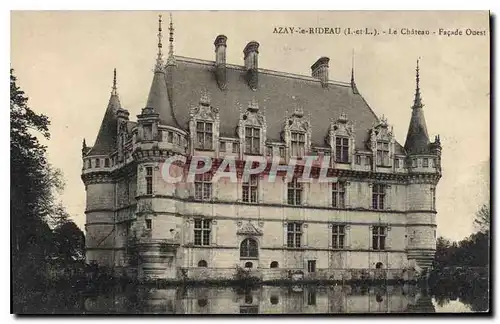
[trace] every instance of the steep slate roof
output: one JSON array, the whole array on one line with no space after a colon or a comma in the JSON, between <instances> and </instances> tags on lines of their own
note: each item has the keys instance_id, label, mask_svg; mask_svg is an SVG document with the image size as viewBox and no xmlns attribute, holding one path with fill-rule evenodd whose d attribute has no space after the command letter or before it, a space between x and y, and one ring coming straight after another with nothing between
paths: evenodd
<instances>
[{"instance_id":1,"label":"steep slate roof","mask_svg":"<svg viewBox=\"0 0 500 324\"><path fill-rule=\"evenodd\" d=\"M121 106L119 98L115 91L113 91L110 97L109 102L102 121L100 129L98 133L97 138L94 145L88 153L87 155L105 155L110 153L114 151L116 147L117 125L117 121L116 114L117 110L121 108Z\"/></svg>"},{"instance_id":2,"label":"steep slate roof","mask_svg":"<svg viewBox=\"0 0 500 324\"><path fill-rule=\"evenodd\" d=\"M414 101L412 108L412 114L408 131L407 136L404 147L407 152L411 154L428 153L430 148L430 142L428 134L423 110L423 106L420 92L419 83L419 68L418 61L417 59L416 76L416 89Z\"/></svg>"},{"instance_id":3,"label":"steep slate roof","mask_svg":"<svg viewBox=\"0 0 500 324\"><path fill-rule=\"evenodd\" d=\"M166 83L165 72L162 70L155 70L151 86L146 105L146 108L151 108L155 112L160 114L160 120L161 124L170 126L179 127L176 121L171 107L170 102L168 95L167 82Z\"/></svg>"},{"instance_id":4,"label":"steep slate roof","mask_svg":"<svg viewBox=\"0 0 500 324\"><path fill-rule=\"evenodd\" d=\"M220 136L235 137L240 113L240 104L244 111L253 97L257 100L260 111L265 114L267 125L267 139L273 141L281 141L281 135L285 119L285 110L290 117L297 105L304 110L304 117L307 118L310 112L312 131L312 145L325 146L325 138L328 134L331 118L337 120L341 113L346 113L348 119L353 121L356 133L356 149L367 150L366 141L369 137L367 131L379 122L377 117L360 94L353 92L350 83L329 83L327 88L322 87L320 80L305 76L301 76L259 69L258 90L251 90L245 78L245 71L243 67L231 65L226 65L227 77L227 89L221 90L218 86L214 72L214 62L180 57L176 57L177 66L173 70L173 103L175 115L180 126L186 130L188 126L190 107L198 106L202 91L208 91L211 99L211 105L220 109ZM404 153L403 149L399 143L396 143L396 154Z\"/></svg>"}]
</instances>

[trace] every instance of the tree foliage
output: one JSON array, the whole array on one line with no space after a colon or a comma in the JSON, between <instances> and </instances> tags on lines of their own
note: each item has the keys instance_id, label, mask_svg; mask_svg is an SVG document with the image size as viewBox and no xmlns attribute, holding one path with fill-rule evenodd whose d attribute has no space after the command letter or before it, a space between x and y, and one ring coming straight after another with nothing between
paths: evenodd
<instances>
[{"instance_id":1,"label":"tree foliage","mask_svg":"<svg viewBox=\"0 0 500 324\"><path fill-rule=\"evenodd\" d=\"M475 217L474 223L479 229L480 232L485 233L489 233L490 229L490 208L489 204L484 204L481 208L476 214L476 219Z\"/></svg>"},{"instance_id":2,"label":"tree foliage","mask_svg":"<svg viewBox=\"0 0 500 324\"><path fill-rule=\"evenodd\" d=\"M56 201L55 194L64 188L61 172L51 167L46 157L46 147L39 140L40 136L46 140L50 139L49 128L50 122L47 116L35 112L28 105L28 98L16 83L17 80L11 68L10 73L10 120L11 190L11 237L13 297L14 310L17 311L29 303L30 291L43 290L40 286L47 282L49 264L53 257L61 254L66 256L79 250L78 254L81 255L83 233L72 223L68 222L68 215L61 203ZM51 230L55 225L56 231Z\"/></svg>"}]
</instances>

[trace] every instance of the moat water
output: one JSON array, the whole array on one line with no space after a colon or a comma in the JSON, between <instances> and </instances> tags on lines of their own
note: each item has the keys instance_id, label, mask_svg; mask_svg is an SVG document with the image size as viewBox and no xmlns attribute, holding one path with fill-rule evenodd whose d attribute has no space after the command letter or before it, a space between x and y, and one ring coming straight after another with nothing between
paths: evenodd
<instances>
[{"instance_id":1,"label":"moat water","mask_svg":"<svg viewBox=\"0 0 500 324\"><path fill-rule=\"evenodd\" d=\"M253 287L197 287L153 288L139 287L120 289L82 297L78 303L78 310L67 311L88 314L255 314L352 314L375 313L455 313L484 312L488 310L488 291L474 289L465 291L448 287L435 291L425 290L412 285L371 287L367 286L322 286L298 285L285 287L269 286Z\"/></svg>"}]
</instances>

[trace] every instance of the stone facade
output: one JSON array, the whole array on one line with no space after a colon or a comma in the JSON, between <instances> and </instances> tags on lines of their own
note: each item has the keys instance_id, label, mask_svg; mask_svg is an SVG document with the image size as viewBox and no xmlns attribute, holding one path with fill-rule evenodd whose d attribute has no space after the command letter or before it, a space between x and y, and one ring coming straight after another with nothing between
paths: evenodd
<instances>
[{"instance_id":1,"label":"stone facade","mask_svg":"<svg viewBox=\"0 0 500 324\"><path fill-rule=\"evenodd\" d=\"M436 237L436 187L441 175L441 148L439 137L431 144L427 133L420 96L418 66L416 96L406 144L403 148L395 139L386 119L376 117L359 93L352 76L351 84L325 80L325 73L320 73L321 78L295 75L259 69L257 65L258 43L252 41L245 49L245 57L253 57L244 67L225 64L226 36L216 38L216 60L211 62L174 56L171 43L168 62L163 64L160 49L148 100L136 122L130 121L128 111L121 107L116 88L116 74L110 101L94 146L89 148L84 141L82 178L87 192L86 219L87 260L144 278L182 279L231 278L243 267L264 278L283 278L297 272L310 279L349 278L357 275L345 270L420 270L430 265L434 256ZM332 157L327 173L334 183L319 183L319 167L312 165L312 183L295 184L280 172L275 182L269 179L270 165L255 179L255 193L243 182L241 161L250 156L262 156L277 160L284 165L297 156L303 159L295 169L295 173L304 169L304 156ZM217 167L225 157L235 157L237 169L233 181L228 177L198 185L188 181L188 163L196 156L208 156ZM181 177L182 181L175 183L165 181L164 161L173 156L186 158L186 162L172 165L168 174ZM284 85L284 89L268 90L268 85L282 82L298 83L300 87ZM318 61L328 76L328 59L323 57ZM280 105L291 98L291 113ZM184 96L189 82L194 84L188 96ZM203 85L205 73L212 77ZM251 97L246 107L240 103ZM251 130L258 135L249 140ZM232 74L243 76L235 79Z\"/></svg>"}]
</instances>

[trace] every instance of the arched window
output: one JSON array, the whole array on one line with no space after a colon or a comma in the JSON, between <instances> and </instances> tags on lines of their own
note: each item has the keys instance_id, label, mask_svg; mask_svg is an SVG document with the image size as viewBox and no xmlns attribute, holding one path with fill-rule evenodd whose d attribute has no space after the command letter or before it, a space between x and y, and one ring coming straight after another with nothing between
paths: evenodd
<instances>
[{"instance_id":1,"label":"arched window","mask_svg":"<svg viewBox=\"0 0 500 324\"><path fill-rule=\"evenodd\" d=\"M270 301L272 305L275 305L279 303L279 297L275 295L273 295L270 297Z\"/></svg>"},{"instance_id":2,"label":"arched window","mask_svg":"<svg viewBox=\"0 0 500 324\"><path fill-rule=\"evenodd\" d=\"M200 260L198 263L198 267L207 267L207 262L204 260Z\"/></svg>"},{"instance_id":3,"label":"arched window","mask_svg":"<svg viewBox=\"0 0 500 324\"><path fill-rule=\"evenodd\" d=\"M379 303L383 301L383 297L379 294L377 294L376 297L376 301Z\"/></svg>"},{"instance_id":4,"label":"arched window","mask_svg":"<svg viewBox=\"0 0 500 324\"><path fill-rule=\"evenodd\" d=\"M251 238L246 238L248 239L243 240L240 246L240 257L243 258L257 258L258 256L258 246L257 241Z\"/></svg>"},{"instance_id":5,"label":"arched window","mask_svg":"<svg viewBox=\"0 0 500 324\"><path fill-rule=\"evenodd\" d=\"M251 262L246 262L245 264L245 268L252 268L253 267L253 263Z\"/></svg>"},{"instance_id":6,"label":"arched window","mask_svg":"<svg viewBox=\"0 0 500 324\"><path fill-rule=\"evenodd\" d=\"M279 266L278 262L276 261L272 261L270 265L270 268L278 268Z\"/></svg>"},{"instance_id":7,"label":"arched window","mask_svg":"<svg viewBox=\"0 0 500 324\"><path fill-rule=\"evenodd\" d=\"M376 269L382 269L383 268L383 264L380 262L379 261L376 265Z\"/></svg>"}]
</instances>

